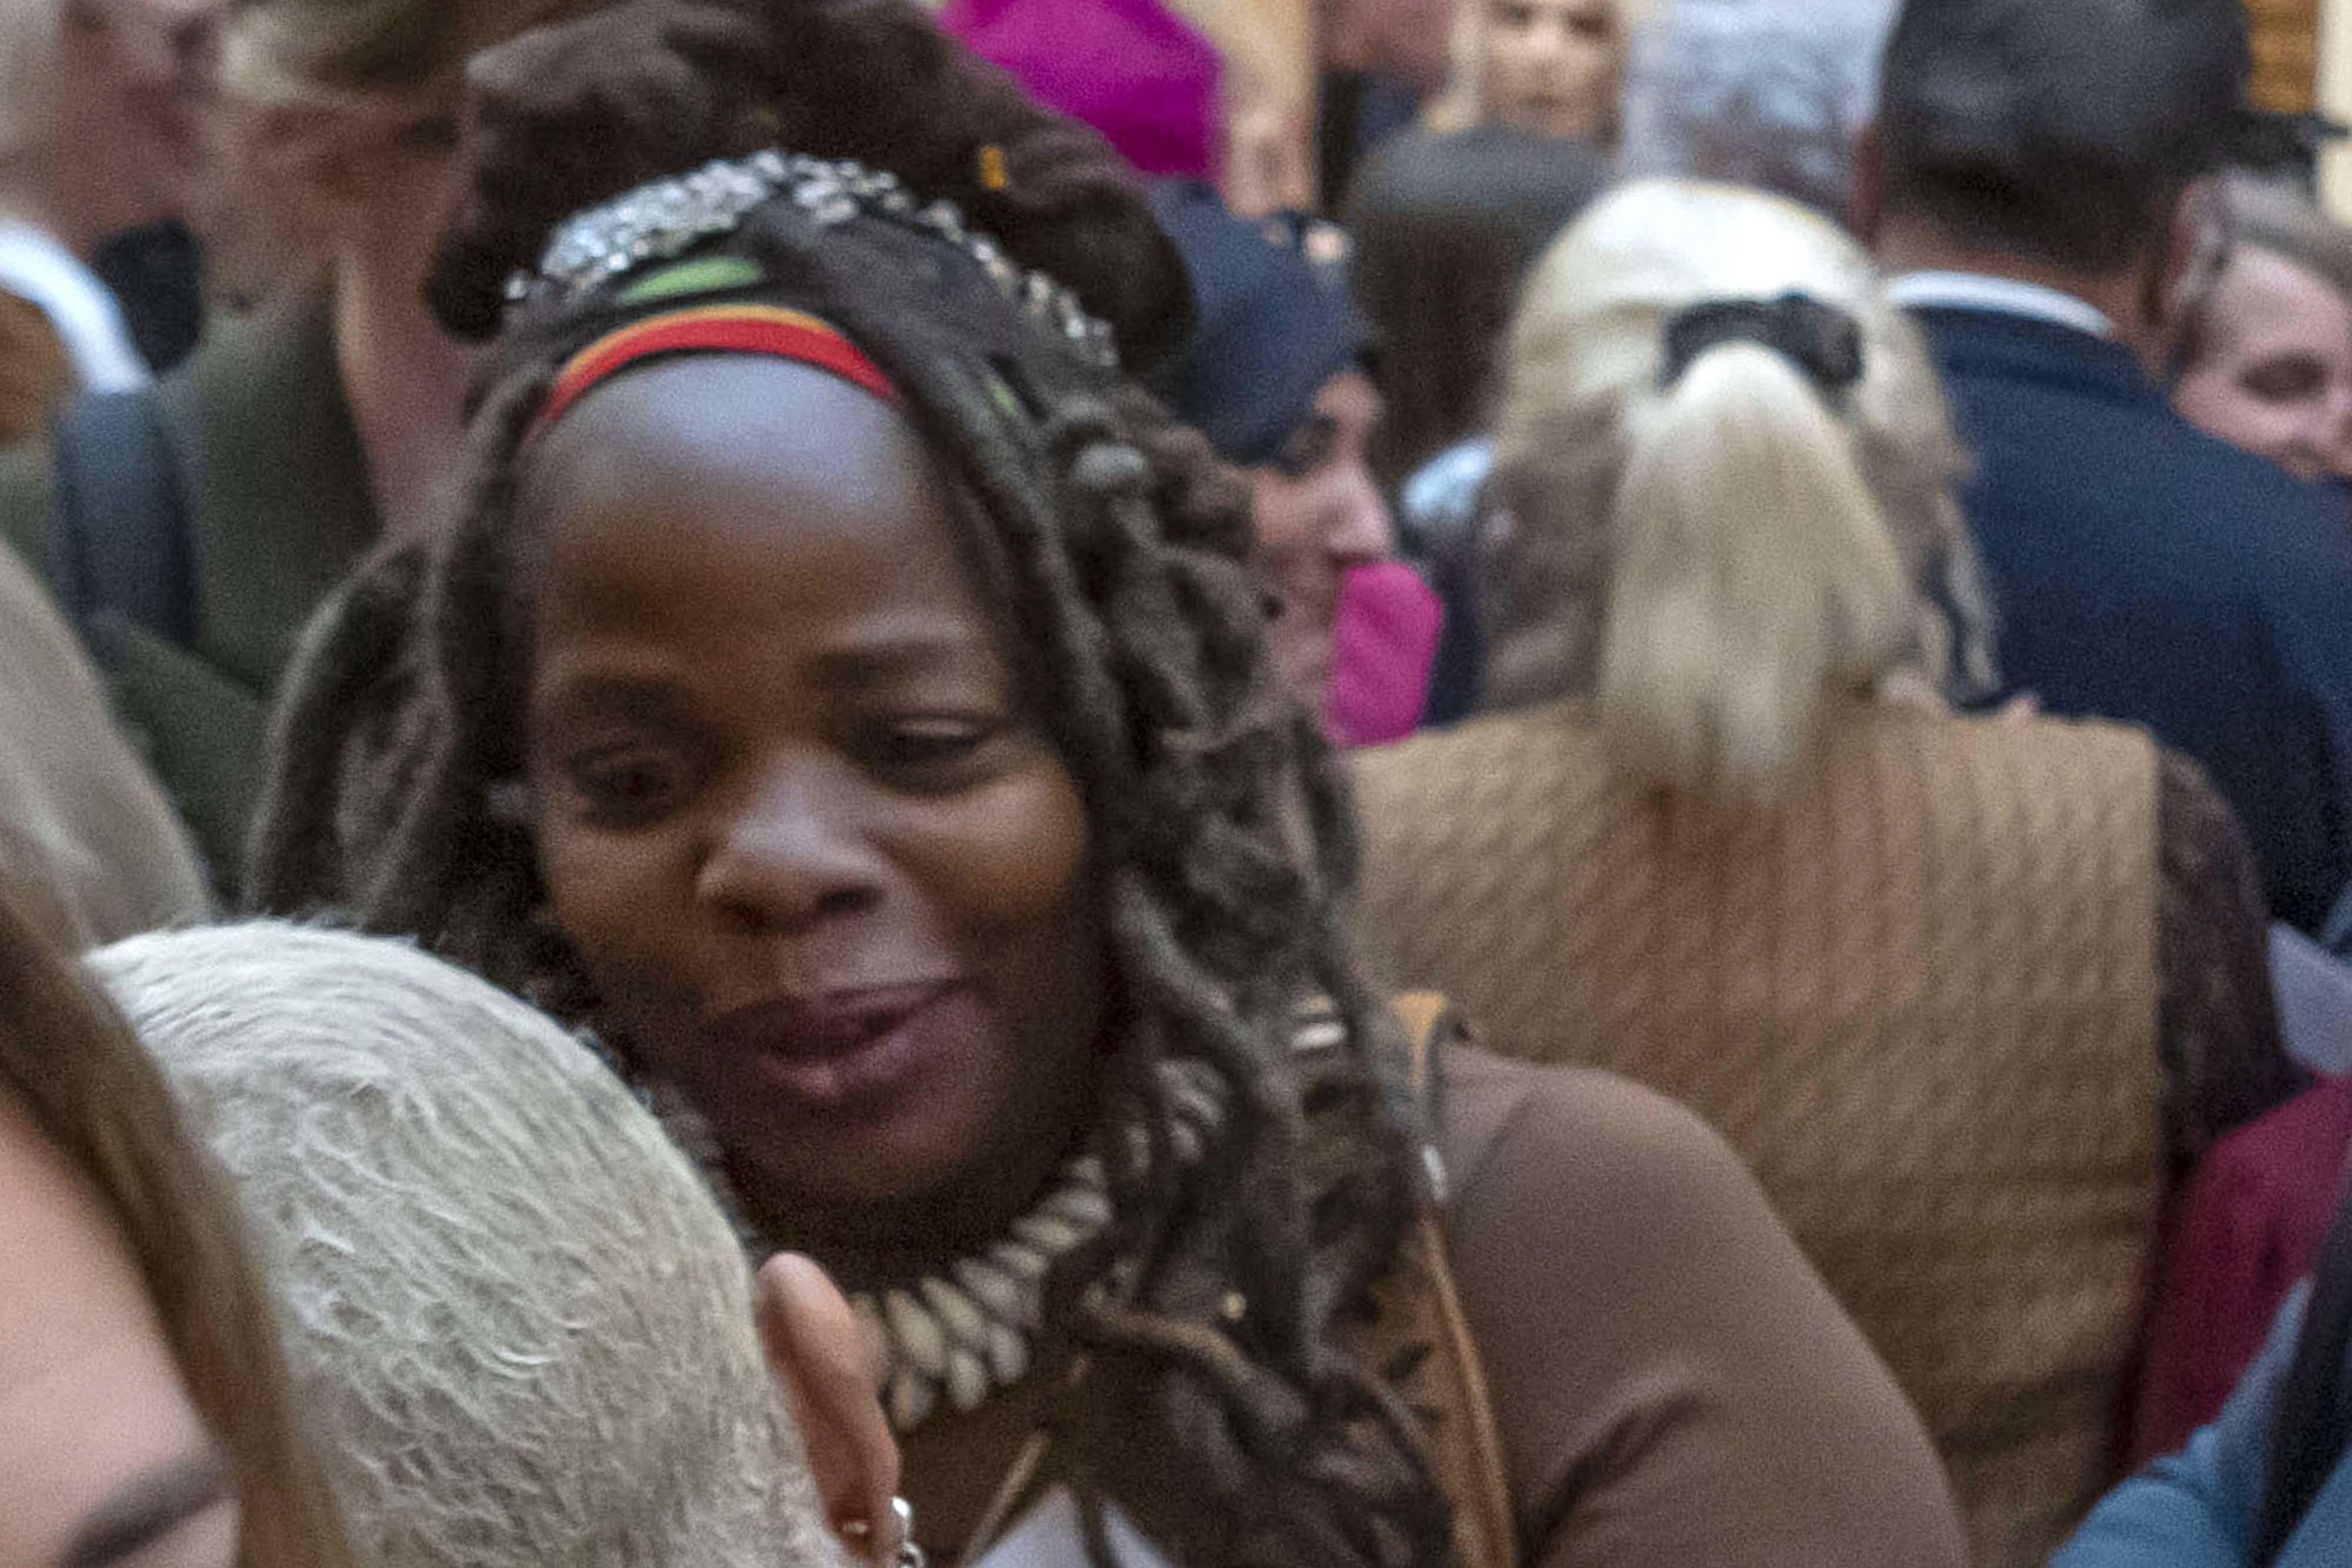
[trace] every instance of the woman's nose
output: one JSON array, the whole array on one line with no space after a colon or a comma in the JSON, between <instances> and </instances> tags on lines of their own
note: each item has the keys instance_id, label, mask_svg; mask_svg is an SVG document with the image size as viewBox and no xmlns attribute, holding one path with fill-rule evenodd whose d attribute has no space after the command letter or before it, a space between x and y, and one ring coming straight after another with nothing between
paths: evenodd
<instances>
[{"instance_id":1,"label":"woman's nose","mask_svg":"<svg viewBox=\"0 0 2352 1568\"><path fill-rule=\"evenodd\" d=\"M1389 558L1395 549L1393 521L1387 505L1370 474L1360 465L1340 484L1340 491L1333 497L1326 539L1326 551L1334 563L1343 569Z\"/></svg>"},{"instance_id":2,"label":"woman's nose","mask_svg":"<svg viewBox=\"0 0 2352 1568\"><path fill-rule=\"evenodd\" d=\"M841 916L865 913L880 904L887 863L865 835L847 797L855 793L818 764L775 768L745 794L720 828L698 874L698 895L730 919L764 932L793 933Z\"/></svg>"}]
</instances>

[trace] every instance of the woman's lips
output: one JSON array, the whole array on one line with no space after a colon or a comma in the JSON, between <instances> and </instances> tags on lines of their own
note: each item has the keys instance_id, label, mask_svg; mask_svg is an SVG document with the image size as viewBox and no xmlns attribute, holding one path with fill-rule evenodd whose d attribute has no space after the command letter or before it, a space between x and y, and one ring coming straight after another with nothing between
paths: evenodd
<instances>
[{"instance_id":1,"label":"woman's lips","mask_svg":"<svg viewBox=\"0 0 2352 1568\"><path fill-rule=\"evenodd\" d=\"M919 1077L951 1055L963 1032L960 1015L970 998L962 981L949 980L835 992L813 998L784 998L738 1009L720 1016L709 1028L710 1044L751 1070L762 1085L814 1113L856 1117L885 1114Z\"/></svg>"}]
</instances>

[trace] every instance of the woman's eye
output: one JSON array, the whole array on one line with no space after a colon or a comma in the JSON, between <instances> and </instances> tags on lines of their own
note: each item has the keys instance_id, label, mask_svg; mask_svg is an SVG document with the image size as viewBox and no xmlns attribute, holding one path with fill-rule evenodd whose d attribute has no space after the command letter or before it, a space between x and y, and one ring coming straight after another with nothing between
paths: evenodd
<instances>
[{"instance_id":1,"label":"woman's eye","mask_svg":"<svg viewBox=\"0 0 2352 1568\"><path fill-rule=\"evenodd\" d=\"M2255 398L2274 403L2302 401L2316 395L2326 381L2326 369L2315 361L2301 356L2263 361L2251 368L2240 378L2242 386Z\"/></svg>"},{"instance_id":2,"label":"woman's eye","mask_svg":"<svg viewBox=\"0 0 2352 1568\"><path fill-rule=\"evenodd\" d=\"M682 801L691 783L691 769L685 759L663 749L631 746L587 752L568 762L565 772L572 789L593 820L615 825L639 825L657 818Z\"/></svg>"},{"instance_id":3,"label":"woman's eye","mask_svg":"<svg viewBox=\"0 0 2352 1568\"><path fill-rule=\"evenodd\" d=\"M1337 434L1327 422L1317 420L1295 433L1275 455L1271 466L1284 477L1295 480L1304 479L1330 460L1338 443Z\"/></svg>"},{"instance_id":4,"label":"woman's eye","mask_svg":"<svg viewBox=\"0 0 2352 1568\"><path fill-rule=\"evenodd\" d=\"M861 746L868 766L893 781L914 789L953 788L965 781L970 764L1003 727L987 721L954 718L903 720L876 725L863 738Z\"/></svg>"}]
</instances>

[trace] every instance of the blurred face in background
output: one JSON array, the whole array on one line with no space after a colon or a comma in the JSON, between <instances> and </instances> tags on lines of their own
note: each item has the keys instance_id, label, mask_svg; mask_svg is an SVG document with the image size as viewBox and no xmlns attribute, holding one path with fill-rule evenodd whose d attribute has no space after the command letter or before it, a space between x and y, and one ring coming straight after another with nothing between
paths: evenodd
<instances>
[{"instance_id":1,"label":"blurred face in background","mask_svg":"<svg viewBox=\"0 0 2352 1568\"><path fill-rule=\"evenodd\" d=\"M1426 92L1435 92L1444 85L1448 72L1453 0L1318 0L1318 31L1326 63L1337 68L1374 71L1406 78Z\"/></svg>"},{"instance_id":2,"label":"blurred face in background","mask_svg":"<svg viewBox=\"0 0 2352 1568\"><path fill-rule=\"evenodd\" d=\"M1276 463L1252 470L1255 568L1279 607L1268 632L1269 654L1287 690L1312 712L1323 711L1332 659L1334 632L1343 579L1351 569L1387 558L1393 551L1393 522L1368 465L1369 445L1382 414L1381 400L1365 373L1350 370L1333 377L1319 391L1307 421L1294 432Z\"/></svg>"},{"instance_id":3,"label":"blurred face in background","mask_svg":"<svg viewBox=\"0 0 2352 1568\"><path fill-rule=\"evenodd\" d=\"M93 237L185 213L206 167L205 115L212 95L221 0L66 0L58 99L61 177L74 204L90 214L86 225Z\"/></svg>"},{"instance_id":4,"label":"blurred face in background","mask_svg":"<svg viewBox=\"0 0 2352 1568\"><path fill-rule=\"evenodd\" d=\"M2214 283L2203 310L2197 352L2177 383L2174 398L2181 413L2210 434L2278 463L2305 479L2352 478L2352 303L2316 275L2275 252L2248 245L2235 248Z\"/></svg>"},{"instance_id":5,"label":"blurred face in background","mask_svg":"<svg viewBox=\"0 0 2352 1568\"><path fill-rule=\"evenodd\" d=\"M230 1568L237 1562L238 1514L227 1466L189 1400L152 1307L123 1242L95 1197L5 1092L0 1092L0 1568Z\"/></svg>"},{"instance_id":6,"label":"blurred face in background","mask_svg":"<svg viewBox=\"0 0 2352 1568\"><path fill-rule=\"evenodd\" d=\"M1624 31L1619 0L1481 0L1485 4L1481 95L1487 119L1532 134L1606 141L1614 134L1624 53Z\"/></svg>"}]
</instances>

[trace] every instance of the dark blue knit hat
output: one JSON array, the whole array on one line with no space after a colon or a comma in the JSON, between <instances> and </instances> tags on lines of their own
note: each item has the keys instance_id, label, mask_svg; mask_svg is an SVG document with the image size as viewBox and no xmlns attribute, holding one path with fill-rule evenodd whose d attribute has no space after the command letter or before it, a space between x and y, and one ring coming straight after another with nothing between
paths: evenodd
<instances>
[{"instance_id":1,"label":"dark blue knit hat","mask_svg":"<svg viewBox=\"0 0 2352 1568\"><path fill-rule=\"evenodd\" d=\"M1151 204L1187 266L1197 302L1197 325L1186 349L1152 384L1177 414L1202 431L1227 461L1244 467L1270 463L1310 416L1316 397L1327 382L1344 371L1369 368L1372 345L1370 326L1354 303L1348 273L1346 235L1335 226L1289 213L1257 221L1235 217L1211 187L1193 182L1165 182L1152 188Z\"/></svg>"}]
</instances>

